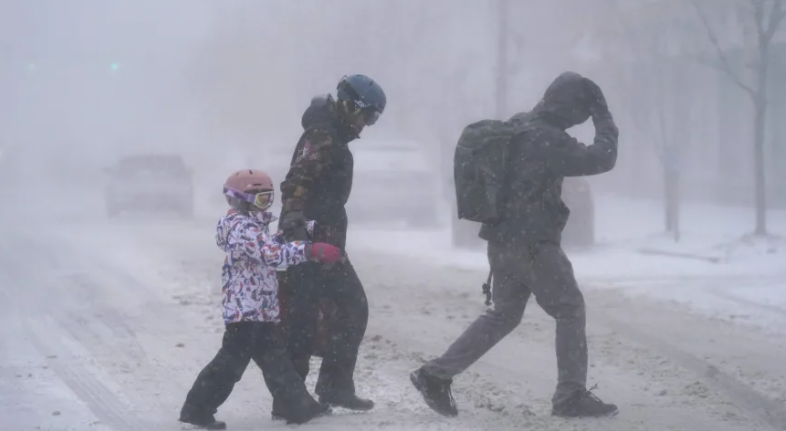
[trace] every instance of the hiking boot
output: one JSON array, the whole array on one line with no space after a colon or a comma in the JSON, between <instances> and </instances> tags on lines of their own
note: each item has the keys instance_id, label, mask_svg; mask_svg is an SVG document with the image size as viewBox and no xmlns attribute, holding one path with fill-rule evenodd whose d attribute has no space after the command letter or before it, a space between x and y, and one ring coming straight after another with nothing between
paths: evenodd
<instances>
[{"instance_id":1,"label":"hiking boot","mask_svg":"<svg viewBox=\"0 0 786 431\"><path fill-rule=\"evenodd\" d=\"M375 404L372 400L360 398L354 394L348 395L329 395L319 396L319 403L327 404L333 407L339 407L356 411L368 411L374 408Z\"/></svg>"},{"instance_id":2,"label":"hiking boot","mask_svg":"<svg viewBox=\"0 0 786 431\"><path fill-rule=\"evenodd\" d=\"M458 411L451 392L452 379L441 379L430 375L421 368L415 371L410 374L410 380L415 387L422 395L427 405L436 412L444 416L450 417L454 417L458 415Z\"/></svg>"},{"instance_id":3,"label":"hiking boot","mask_svg":"<svg viewBox=\"0 0 786 431\"><path fill-rule=\"evenodd\" d=\"M555 405L552 410L552 416L568 418L595 417L606 417L615 416L618 412L617 406L613 404L605 403L592 393L592 389L578 392L570 398L559 405Z\"/></svg>"}]
</instances>

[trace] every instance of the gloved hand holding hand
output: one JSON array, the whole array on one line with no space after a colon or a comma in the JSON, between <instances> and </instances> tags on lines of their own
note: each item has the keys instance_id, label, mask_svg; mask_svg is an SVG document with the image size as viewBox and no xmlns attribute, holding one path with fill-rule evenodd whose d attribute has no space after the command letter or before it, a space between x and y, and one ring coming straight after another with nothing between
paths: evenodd
<instances>
[{"instance_id":1,"label":"gloved hand holding hand","mask_svg":"<svg viewBox=\"0 0 786 431\"><path fill-rule=\"evenodd\" d=\"M307 222L302 211L290 211L283 214L282 218L279 223L279 229L283 232L284 236L287 241L294 241L299 240L301 241L308 240L309 237L307 229Z\"/></svg>"},{"instance_id":2,"label":"gloved hand holding hand","mask_svg":"<svg viewBox=\"0 0 786 431\"><path fill-rule=\"evenodd\" d=\"M588 78L584 78L586 100L589 112L592 117L605 116L610 112L604 95L601 89L595 82Z\"/></svg>"},{"instance_id":3,"label":"gloved hand holding hand","mask_svg":"<svg viewBox=\"0 0 786 431\"><path fill-rule=\"evenodd\" d=\"M334 263L340 261L343 257L343 253L341 249L328 243L317 242L306 245L306 255L308 260L326 263Z\"/></svg>"}]
</instances>

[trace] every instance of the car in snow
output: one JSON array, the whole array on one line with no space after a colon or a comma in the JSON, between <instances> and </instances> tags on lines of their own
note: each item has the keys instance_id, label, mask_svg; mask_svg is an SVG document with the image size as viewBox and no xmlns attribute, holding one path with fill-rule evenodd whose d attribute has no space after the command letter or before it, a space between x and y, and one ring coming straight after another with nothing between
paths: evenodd
<instances>
[{"instance_id":1,"label":"car in snow","mask_svg":"<svg viewBox=\"0 0 786 431\"><path fill-rule=\"evenodd\" d=\"M382 224L404 222L410 227L436 227L439 223L439 211L442 198L437 170L429 162L428 158L420 143L402 140L365 140L353 146L354 168L352 192L346 207L352 223Z\"/></svg>"},{"instance_id":2,"label":"car in snow","mask_svg":"<svg viewBox=\"0 0 786 431\"><path fill-rule=\"evenodd\" d=\"M589 183L586 179L574 177L564 179L563 184L562 197L571 212L562 236L562 244L567 247L589 247L595 244L595 213L594 202ZM459 248L476 249L485 248L485 242L477 237L481 224L465 220L459 220L456 215L455 196L453 196L451 235L453 246Z\"/></svg>"},{"instance_id":3,"label":"car in snow","mask_svg":"<svg viewBox=\"0 0 786 431\"><path fill-rule=\"evenodd\" d=\"M194 214L194 201L193 170L187 166L181 156L172 154L140 154L123 157L112 166L103 170L109 178L105 190L105 203L108 216L114 217L125 211L170 211L188 217Z\"/></svg>"}]
</instances>

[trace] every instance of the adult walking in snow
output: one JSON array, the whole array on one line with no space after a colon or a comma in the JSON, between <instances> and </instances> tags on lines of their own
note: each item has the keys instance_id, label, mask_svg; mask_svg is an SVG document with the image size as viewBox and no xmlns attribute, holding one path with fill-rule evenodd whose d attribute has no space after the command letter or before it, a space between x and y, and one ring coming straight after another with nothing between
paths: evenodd
<instances>
[{"instance_id":1,"label":"adult walking in snow","mask_svg":"<svg viewBox=\"0 0 786 431\"><path fill-rule=\"evenodd\" d=\"M329 243L345 251L348 222L345 206L351 193L354 163L349 143L359 138L363 129L375 123L386 107L386 96L379 84L365 75L349 75L338 83L336 99L330 94L314 98L302 117L303 133L294 151L289 172L281 186L283 205L280 226L288 241L311 239L304 228L306 219L316 221L312 240ZM344 255L343 261L330 265L310 263L290 268L284 277L285 321L293 362L304 380L309 370L309 360L313 352L320 303L328 302L334 310L326 319L330 332L315 390L321 402L353 410L366 411L374 407L373 400L357 397L353 377L359 349L365 333L368 320L368 305L364 288L349 259ZM273 415L278 416L278 406L274 404Z\"/></svg>"},{"instance_id":2,"label":"adult walking in snow","mask_svg":"<svg viewBox=\"0 0 786 431\"><path fill-rule=\"evenodd\" d=\"M480 175L466 176L469 191L461 190L462 184L457 178L457 195L481 210L467 219L484 222L479 236L488 241L488 256L493 276L493 294L494 307L478 318L442 355L411 374L411 380L433 410L446 416L456 416L458 411L451 393L452 379L469 367L519 325L530 296L556 321L556 344L558 383L552 399L552 415L566 417L597 417L617 414L617 406L603 402L586 387L588 360L584 298L577 284L571 264L561 247L561 234L570 213L560 196L564 177L595 175L610 171L616 164L618 132L602 91L594 82L575 73L565 72L555 79L533 111L516 115L508 121L485 120L465 128L469 148L501 152L475 159L477 151L457 152L457 172L475 163L502 163L491 169L476 169L472 173L488 173L498 180L472 184ZM570 137L565 130L584 122L591 117L595 126L594 144L587 146Z\"/></svg>"}]
</instances>

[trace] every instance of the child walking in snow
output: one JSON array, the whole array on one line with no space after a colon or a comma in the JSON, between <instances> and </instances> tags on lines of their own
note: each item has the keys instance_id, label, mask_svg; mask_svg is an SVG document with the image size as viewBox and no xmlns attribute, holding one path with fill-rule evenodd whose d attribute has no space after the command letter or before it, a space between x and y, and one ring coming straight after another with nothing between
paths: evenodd
<instances>
[{"instance_id":1,"label":"child walking in snow","mask_svg":"<svg viewBox=\"0 0 786 431\"><path fill-rule=\"evenodd\" d=\"M267 386L277 404L285 407L281 415L289 423L304 423L316 417L330 413L330 407L319 403L309 394L301 377L297 373L286 353L284 341L279 334L279 309L276 270L308 261L335 262L341 259L342 252L330 244L299 241L284 243L280 235L270 235L268 224L276 219L267 209L273 204L274 186L269 176L260 170L241 170L230 176L224 186L224 193L231 209L217 224L216 244L226 252L222 273L223 291L223 316L226 327L221 348L212 361L202 370L188 394L180 415L180 421L206 429L217 430L226 429L226 423L215 420L214 414L229 396L235 383L239 381L251 359L261 368Z\"/></svg>"}]
</instances>

